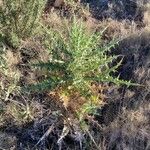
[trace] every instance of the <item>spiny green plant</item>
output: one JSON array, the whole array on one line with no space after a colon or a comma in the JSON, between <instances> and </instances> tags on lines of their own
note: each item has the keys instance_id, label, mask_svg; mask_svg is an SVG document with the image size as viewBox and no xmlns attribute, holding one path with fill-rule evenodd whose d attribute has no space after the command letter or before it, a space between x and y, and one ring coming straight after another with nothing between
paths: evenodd
<instances>
[{"instance_id":1,"label":"spiny green plant","mask_svg":"<svg viewBox=\"0 0 150 150\"><path fill-rule=\"evenodd\" d=\"M45 29L50 36L50 46L51 46L49 50L50 54L50 58L48 62L44 63L43 61L33 65L43 70L45 69L49 72L45 75L45 79L44 81L30 87L32 89L38 89L39 91L44 90L48 90L57 91L60 95L64 95L68 97L77 93L86 100L79 110L74 110L78 112L77 113L79 120L83 120L84 115L90 113L94 113L99 104L102 99L92 90L91 85L94 83L107 83L111 82L118 85L124 84L129 86L132 83L122 80L120 80L119 77L115 77L111 76L111 73L115 72L122 62L120 61L117 65L110 67L110 64L119 56L109 56L106 54L111 48L115 46L116 42L113 41L106 45L104 45L101 39L102 33L98 33L94 32L90 34L84 25L83 22L78 20L74 17L69 25L64 25L64 31L60 31L52 29Z\"/></svg>"},{"instance_id":2,"label":"spiny green plant","mask_svg":"<svg viewBox=\"0 0 150 150\"><path fill-rule=\"evenodd\" d=\"M43 8L45 5L45 1L43 0L2 0L2 4L0 6L0 37L9 45L15 48L18 47L21 40L27 38L31 36L32 34L37 32L38 23L42 13Z\"/></svg>"}]
</instances>

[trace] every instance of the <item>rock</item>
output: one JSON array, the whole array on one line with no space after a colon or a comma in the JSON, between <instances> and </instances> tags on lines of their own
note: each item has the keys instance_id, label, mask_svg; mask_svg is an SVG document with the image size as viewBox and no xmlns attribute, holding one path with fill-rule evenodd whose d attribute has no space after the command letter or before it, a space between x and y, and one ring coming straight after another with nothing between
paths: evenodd
<instances>
[{"instance_id":1,"label":"rock","mask_svg":"<svg viewBox=\"0 0 150 150\"><path fill-rule=\"evenodd\" d=\"M64 0L55 0L54 5L54 7L60 7L64 2Z\"/></svg>"}]
</instances>

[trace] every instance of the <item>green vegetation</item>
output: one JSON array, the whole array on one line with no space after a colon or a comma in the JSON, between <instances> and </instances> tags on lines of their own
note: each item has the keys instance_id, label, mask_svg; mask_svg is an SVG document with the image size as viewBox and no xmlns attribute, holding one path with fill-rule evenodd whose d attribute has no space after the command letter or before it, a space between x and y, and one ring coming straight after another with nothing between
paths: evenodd
<instances>
[{"instance_id":1,"label":"green vegetation","mask_svg":"<svg viewBox=\"0 0 150 150\"><path fill-rule=\"evenodd\" d=\"M116 69L121 65L121 61L116 65L110 67L111 63L119 56L108 56L106 53L112 49L117 43L113 41L108 44L103 44L101 37L104 32L98 33L94 32L88 32L88 29L84 25L82 19L78 19L74 15L70 21L63 24L63 28L62 31L56 30L52 28L48 29L46 25L41 25L43 24L40 20L44 4L44 1L17 1L15 2L8 0L3 1L3 7L0 8L1 14L1 38L10 46L14 48L19 47L21 40L32 37L36 36L35 32L36 33L42 33L43 38L44 39L40 42L45 43L45 49L47 49L49 53L49 61L45 63L46 62L40 62L32 65L46 71L45 77L44 81L39 81L39 83L34 85L30 85L30 90L36 90L43 91L47 90L54 91L58 94L60 99L63 101L65 107L67 108L70 102L71 97L78 95L78 102L81 101L81 106L78 106L78 110L74 105L73 111L78 115L78 120L83 121L85 116L92 113L94 114L96 110L103 102L102 94L95 91L92 86L94 84L98 84L98 86L103 83L114 83L118 85L125 84L129 86L132 83L125 81L119 79L119 78L111 76L111 73L116 72ZM14 83L7 87L6 96L5 100L7 100L9 95L17 86L18 80L14 79L15 74L13 74ZM41 30L39 32L38 28L39 26ZM77 102L72 102L76 105ZM84 100L80 99L84 98Z\"/></svg>"},{"instance_id":2,"label":"green vegetation","mask_svg":"<svg viewBox=\"0 0 150 150\"><path fill-rule=\"evenodd\" d=\"M11 54L10 55L12 56L10 51L6 50L6 47L3 45L1 45L0 50L1 55L0 56L0 74L2 78L0 82L0 96L1 100L7 101L10 94L17 92L20 88L18 85L19 79L20 79L20 75L18 71L19 70L14 70L13 66L10 64L8 64L8 61L13 61L13 59L7 55ZM9 60L10 59L12 60Z\"/></svg>"},{"instance_id":3,"label":"green vegetation","mask_svg":"<svg viewBox=\"0 0 150 150\"><path fill-rule=\"evenodd\" d=\"M37 32L38 28L38 23L42 13L45 2L44 0L26 0L28 1L20 0L3 0L2 3L2 5L0 7L0 36L6 43L12 47L17 48L19 45L22 39L24 39L30 37Z\"/></svg>"},{"instance_id":4,"label":"green vegetation","mask_svg":"<svg viewBox=\"0 0 150 150\"><path fill-rule=\"evenodd\" d=\"M11 144L15 147L3 148L6 149L13 149L17 147L20 149L66 149L70 150L75 149L85 149L89 150L102 149L117 149L119 144L119 149L133 149L136 145L142 149L149 146L148 140L149 122L148 118L149 106L149 51L149 30L150 24L148 10L143 21L138 24L129 16L134 12L130 10L129 14L119 6L126 2L112 1L107 13L114 12L112 19L110 14L104 14L104 18L95 14L91 10L95 3L85 6L85 3L81 4L78 0L58 0L56 5L55 0L0 0L0 134L7 131L9 137L9 130L16 138L17 144ZM68 143L63 139L67 138L74 142ZM128 20L122 20L127 14ZM4 146L1 145L1 134L0 137L0 148ZM122 141L117 144L118 139L122 139ZM108 15L110 19L104 19ZM98 12L96 7L94 11ZM125 12L124 16L120 16Z\"/></svg>"},{"instance_id":5,"label":"green vegetation","mask_svg":"<svg viewBox=\"0 0 150 150\"><path fill-rule=\"evenodd\" d=\"M80 112L77 110L75 110L79 115L80 120L83 121L82 117L90 113L94 113L99 106L102 102L101 95L94 91L91 84L114 83L118 85L124 84L127 85L132 85L130 82L124 81L116 77L111 76L111 73L115 72L122 62L120 61L117 65L110 67L110 64L119 56L109 56L105 53L111 50L111 48L115 46L116 42L113 41L106 45L102 44L101 35L102 37L103 32L99 33L88 33L86 28L81 20L77 20L75 16L69 24L65 24L63 30L64 31L59 31L51 29L49 30L45 28L45 29L50 36L49 42L51 47L48 49L50 57L49 61L45 63L43 61L33 65L41 69L47 70L45 76L45 80L36 85L31 86L32 89L36 89L40 91L45 90L49 90L57 92L60 96L65 98L70 97L76 94L81 96L85 98L85 102L80 106Z\"/></svg>"}]
</instances>

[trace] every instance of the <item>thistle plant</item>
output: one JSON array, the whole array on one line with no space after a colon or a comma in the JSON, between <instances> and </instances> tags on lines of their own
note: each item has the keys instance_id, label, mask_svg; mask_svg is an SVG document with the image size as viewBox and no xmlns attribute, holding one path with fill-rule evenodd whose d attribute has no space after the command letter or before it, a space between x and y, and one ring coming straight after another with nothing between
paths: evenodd
<instances>
[{"instance_id":1,"label":"thistle plant","mask_svg":"<svg viewBox=\"0 0 150 150\"><path fill-rule=\"evenodd\" d=\"M40 19L43 8L44 5L45 7L45 1L43 0L2 0L2 4L0 6L0 37L10 46L15 48L18 47L21 40L29 37L38 30L37 29L37 28L39 20Z\"/></svg>"},{"instance_id":2,"label":"thistle plant","mask_svg":"<svg viewBox=\"0 0 150 150\"><path fill-rule=\"evenodd\" d=\"M31 86L34 89L43 90L47 90L56 91L65 102L67 98L73 95L80 95L80 97L84 98L84 102L83 102L78 110L75 110L80 120L82 120L84 115L89 113L93 113L102 101L101 97L92 89L92 84L97 83L97 84L106 83L113 83L118 85L122 84L131 85L131 83L126 81L120 80L119 77L115 77L111 76L111 73L115 72L119 65L120 67L121 62L114 66L110 67L110 64L119 56L109 56L106 54L111 48L115 46L116 42L113 41L106 45L103 44L101 39L102 33L88 33L88 31L84 25L82 21L79 21L74 17L70 25L64 25L64 31L60 31L52 29L46 29L51 38L50 39L50 48L48 49L50 53L50 57L49 61L45 63L41 62L33 65L43 70L47 69L48 72L45 76L45 80L35 85ZM75 101L72 103L76 103Z\"/></svg>"}]
</instances>

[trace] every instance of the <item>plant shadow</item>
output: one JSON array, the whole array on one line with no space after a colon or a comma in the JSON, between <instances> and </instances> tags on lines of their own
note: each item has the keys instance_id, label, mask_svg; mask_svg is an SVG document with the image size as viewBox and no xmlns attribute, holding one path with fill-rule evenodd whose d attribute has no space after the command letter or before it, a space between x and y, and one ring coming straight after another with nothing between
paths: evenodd
<instances>
[{"instance_id":1,"label":"plant shadow","mask_svg":"<svg viewBox=\"0 0 150 150\"><path fill-rule=\"evenodd\" d=\"M120 75L120 79L126 80L130 80L132 82L138 84L142 86L132 86L128 88L125 86L120 87L122 88L118 88L115 86L111 86L109 90L106 93L107 97L106 100L107 104L101 109L98 110L99 115L95 118L98 120L100 124L103 124L107 126L116 119L116 117L120 115L122 112L124 107L125 109L131 110L138 109L141 105L150 100L150 58L150 42L149 44L150 37L150 33L146 32L144 32L140 35L134 35L127 38L121 41L117 47L113 50L112 51L113 54L118 55L122 55L124 56L122 64L118 69L118 72L114 75L116 76Z\"/></svg>"},{"instance_id":2,"label":"plant shadow","mask_svg":"<svg viewBox=\"0 0 150 150\"><path fill-rule=\"evenodd\" d=\"M146 4L146 2L143 2L143 4L137 4L137 2L130 0L98 0L81 0L81 3L86 4L88 4L90 11L93 17L99 20L104 20L102 19L110 18L115 19L121 21L126 19L132 21L142 22L143 18L144 4Z\"/></svg>"}]
</instances>

